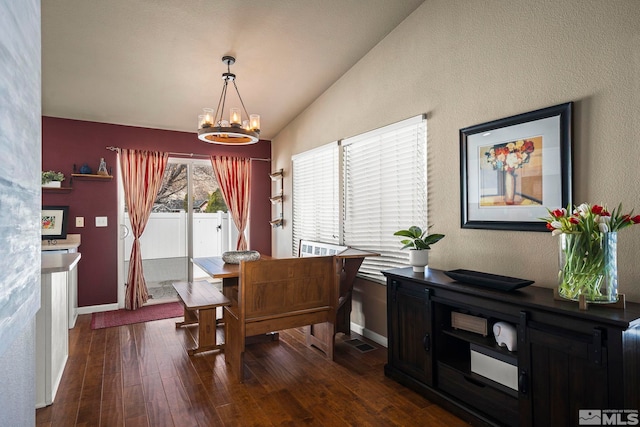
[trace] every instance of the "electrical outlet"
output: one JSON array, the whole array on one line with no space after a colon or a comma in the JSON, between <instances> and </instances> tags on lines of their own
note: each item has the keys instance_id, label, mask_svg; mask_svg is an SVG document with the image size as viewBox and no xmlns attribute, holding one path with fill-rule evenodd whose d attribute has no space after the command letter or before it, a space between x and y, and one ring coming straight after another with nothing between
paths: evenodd
<instances>
[{"instance_id":1,"label":"electrical outlet","mask_svg":"<svg viewBox=\"0 0 640 427\"><path fill-rule=\"evenodd\" d=\"M103 216L99 217L95 217L95 226L98 227L107 227L108 225L107 217L106 216Z\"/></svg>"},{"instance_id":2,"label":"electrical outlet","mask_svg":"<svg viewBox=\"0 0 640 427\"><path fill-rule=\"evenodd\" d=\"M76 227L80 228L84 227L84 217L76 217Z\"/></svg>"}]
</instances>

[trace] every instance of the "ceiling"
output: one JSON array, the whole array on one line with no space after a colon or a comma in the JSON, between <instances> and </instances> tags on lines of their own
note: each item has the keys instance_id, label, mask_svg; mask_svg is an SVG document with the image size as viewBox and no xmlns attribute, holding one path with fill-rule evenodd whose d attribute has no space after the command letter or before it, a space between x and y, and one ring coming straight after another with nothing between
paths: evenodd
<instances>
[{"instance_id":1,"label":"ceiling","mask_svg":"<svg viewBox=\"0 0 640 427\"><path fill-rule=\"evenodd\" d=\"M420 5L423 0L48 0L42 2L42 115L47 116L162 129L196 132L197 118L203 107L217 107L223 83L221 77L226 68L220 58L229 53L237 58L231 69L248 112L261 114L261 139L270 140ZM230 95L227 104L237 104Z\"/></svg>"}]
</instances>

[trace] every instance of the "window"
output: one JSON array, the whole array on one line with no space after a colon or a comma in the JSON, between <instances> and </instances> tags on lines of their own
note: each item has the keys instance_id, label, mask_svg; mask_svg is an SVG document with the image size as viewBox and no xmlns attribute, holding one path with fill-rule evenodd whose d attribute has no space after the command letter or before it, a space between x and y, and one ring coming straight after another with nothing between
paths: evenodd
<instances>
[{"instance_id":1,"label":"window","mask_svg":"<svg viewBox=\"0 0 640 427\"><path fill-rule=\"evenodd\" d=\"M315 240L351 246L360 249L378 252L382 256L365 258L358 274L369 279L384 282L381 270L408 265L408 252L401 250L400 238L393 235L395 231L417 225L424 228L427 224L426 121L424 116L418 116L301 154L293 158L293 220L294 256L300 238ZM317 216L322 216L322 221L317 220ZM343 172L341 178L337 171Z\"/></svg>"},{"instance_id":2,"label":"window","mask_svg":"<svg viewBox=\"0 0 640 427\"><path fill-rule=\"evenodd\" d=\"M339 181L338 144L335 142L330 144L314 149L293 157L292 172L293 189L292 193L293 207L292 233L293 237L293 256L297 256L299 239L305 239L328 243L339 243Z\"/></svg>"}]
</instances>

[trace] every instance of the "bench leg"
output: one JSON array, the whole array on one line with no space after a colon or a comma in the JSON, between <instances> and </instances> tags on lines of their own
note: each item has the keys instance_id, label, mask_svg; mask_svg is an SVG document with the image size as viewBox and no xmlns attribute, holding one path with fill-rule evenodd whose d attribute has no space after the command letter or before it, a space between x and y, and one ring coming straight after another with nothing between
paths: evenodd
<instances>
[{"instance_id":1,"label":"bench leg","mask_svg":"<svg viewBox=\"0 0 640 427\"><path fill-rule=\"evenodd\" d=\"M198 317L195 312L191 310L187 310L183 303L184 321L180 322L176 322L176 328L187 325L197 324L198 322Z\"/></svg>"},{"instance_id":2,"label":"bench leg","mask_svg":"<svg viewBox=\"0 0 640 427\"><path fill-rule=\"evenodd\" d=\"M187 351L191 355L198 353L222 349L224 344L217 344L216 339L216 311L214 307L210 309L199 309L199 315L198 340L196 348Z\"/></svg>"}]
</instances>

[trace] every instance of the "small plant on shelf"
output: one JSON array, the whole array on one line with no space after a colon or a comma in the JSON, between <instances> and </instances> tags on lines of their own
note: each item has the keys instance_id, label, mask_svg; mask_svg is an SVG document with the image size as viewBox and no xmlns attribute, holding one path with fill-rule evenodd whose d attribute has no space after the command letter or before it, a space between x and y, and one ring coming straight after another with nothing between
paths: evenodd
<instances>
[{"instance_id":1,"label":"small plant on shelf","mask_svg":"<svg viewBox=\"0 0 640 427\"><path fill-rule=\"evenodd\" d=\"M60 172L56 172L51 170L47 171L42 171L42 186L60 186L60 182L62 182L65 178L64 174ZM54 185L50 183L58 183Z\"/></svg>"}]
</instances>

